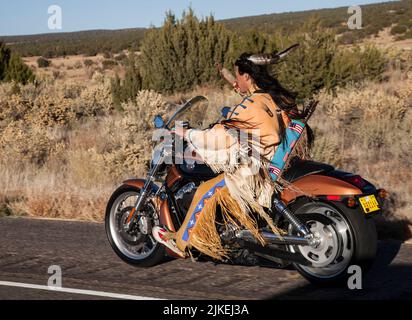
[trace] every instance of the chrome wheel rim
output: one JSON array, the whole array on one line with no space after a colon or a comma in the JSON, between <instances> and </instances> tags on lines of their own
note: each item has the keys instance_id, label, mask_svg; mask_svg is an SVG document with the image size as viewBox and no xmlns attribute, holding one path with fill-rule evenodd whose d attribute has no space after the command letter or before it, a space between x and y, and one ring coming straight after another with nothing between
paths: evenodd
<instances>
[{"instance_id":1,"label":"chrome wheel rim","mask_svg":"<svg viewBox=\"0 0 412 320\"><path fill-rule=\"evenodd\" d=\"M289 249L293 252L300 252L306 259L313 264L309 266L300 265L298 267L313 277L322 278L331 278L340 274L346 270L349 265L354 253L354 240L353 233L347 221L339 211L329 205L320 203L308 206L311 218L306 221L308 228L320 239L320 243L317 247L305 246L290 246ZM329 223L315 219L316 215L326 217Z\"/></svg>"},{"instance_id":2,"label":"chrome wheel rim","mask_svg":"<svg viewBox=\"0 0 412 320\"><path fill-rule=\"evenodd\" d=\"M126 232L123 227L126 219L134 205L139 195L140 192L130 191L122 194L114 201L110 211L110 221L109 225L110 229L110 233L114 243L120 252L127 257L134 260L141 260L146 258L152 254L158 244L151 234L151 227L147 225L143 226L139 222L131 232ZM151 223L155 225L159 225L159 220L157 212L153 204L149 201L144 205L144 210L151 211L152 215L152 219L144 219L145 223ZM143 227L149 231L148 234L142 234Z\"/></svg>"}]
</instances>

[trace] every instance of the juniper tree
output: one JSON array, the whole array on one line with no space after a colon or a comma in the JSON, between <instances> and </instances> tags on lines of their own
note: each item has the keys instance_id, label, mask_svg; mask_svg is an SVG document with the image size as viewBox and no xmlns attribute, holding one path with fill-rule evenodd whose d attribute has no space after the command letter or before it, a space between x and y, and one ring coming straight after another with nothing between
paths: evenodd
<instances>
[{"instance_id":1,"label":"juniper tree","mask_svg":"<svg viewBox=\"0 0 412 320\"><path fill-rule=\"evenodd\" d=\"M5 78L6 74L7 66L10 59L10 57L11 53L9 48L5 46L3 42L0 42L0 81L1 81Z\"/></svg>"},{"instance_id":2,"label":"juniper tree","mask_svg":"<svg viewBox=\"0 0 412 320\"><path fill-rule=\"evenodd\" d=\"M1 41L0 44L0 81L14 81L17 83L26 84L26 83L34 81L35 77L33 73L30 68L26 65L24 63L18 54L12 53L10 49L5 46Z\"/></svg>"},{"instance_id":3,"label":"juniper tree","mask_svg":"<svg viewBox=\"0 0 412 320\"><path fill-rule=\"evenodd\" d=\"M148 31L141 45L141 58L140 56L142 78L144 87L164 92L183 91L217 79L218 73L214 65L215 61L225 62L231 39L231 33L220 24L215 22L213 15L200 21L194 14L190 9L188 13L184 13L181 20L177 20L175 16L168 12L164 24L161 28Z\"/></svg>"},{"instance_id":4,"label":"juniper tree","mask_svg":"<svg viewBox=\"0 0 412 320\"><path fill-rule=\"evenodd\" d=\"M121 109L121 103L126 101L132 99L136 98L138 91L142 89L142 79L140 73L138 59L136 55L132 52L129 52L129 56L125 59L126 69L125 77L122 81L119 76L116 74L115 78L112 80L111 87L113 102L115 106L119 109Z\"/></svg>"}]
</instances>

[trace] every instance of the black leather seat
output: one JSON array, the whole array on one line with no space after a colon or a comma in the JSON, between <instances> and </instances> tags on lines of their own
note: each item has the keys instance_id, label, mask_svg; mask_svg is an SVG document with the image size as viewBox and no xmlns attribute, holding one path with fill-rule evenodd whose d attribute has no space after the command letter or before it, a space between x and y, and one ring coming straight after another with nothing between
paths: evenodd
<instances>
[{"instance_id":1,"label":"black leather seat","mask_svg":"<svg viewBox=\"0 0 412 320\"><path fill-rule=\"evenodd\" d=\"M292 182L297 180L305 176L312 174L316 174L330 172L336 169L330 165L314 161L302 160L296 158L291 160L291 164L289 168L283 172L282 176L286 181ZM194 164L194 166L187 165L185 160L184 163L179 166L182 173L186 176L191 179L205 181L213 178L220 174L218 174L212 171L210 167L204 164Z\"/></svg>"},{"instance_id":2,"label":"black leather seat","mask_svg":"<svg viewBox=\"0 0 412 320\"><path fill-rule=\"evenodd\" d=\"M188 176L193 179L199 180L203 180L205 181L213 178L219 175L219 173L215 173L210 167L205 164L198 164L196 163L192 165L188 165L185 160L184 163L179 166L183 174Z\"/></svg>"},{"instance_id":3,"label":"black leather seat","mask_svg":"<svg viewBox=\"0 0 412 320\"><path fill-rule=\"evenodd\" d=\"M289 168L283 172L282 177L289 182L293 182L305 176L312 174L316 174L330 172L334 170L334 167L330 165L318 162L313 161L303 160L297 158L292 160Z\"/></svg>"}]
</instances>

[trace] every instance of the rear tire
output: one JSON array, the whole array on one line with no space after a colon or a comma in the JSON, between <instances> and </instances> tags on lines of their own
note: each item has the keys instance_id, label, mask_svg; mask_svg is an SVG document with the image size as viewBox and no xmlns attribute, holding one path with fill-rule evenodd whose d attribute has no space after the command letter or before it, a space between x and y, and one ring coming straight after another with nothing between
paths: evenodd
<instances>
[{"instance_id":1,"label":"rear tire","mask_svg":"<svg viewBox=\"0 0 412 320\"><path fill-rule=\"evenodd\" d=\"M340 203L329 203L317 201L310 201L306 199L290 206L299 219L315 230L318 228L330 237L330 243L335 243L337 250L336 256L331 256L331 263L323 267L320 262L318 267L311 267L295 264L293 265L299 273L313 284L324 286L340 286L347 285L348 278L352 275L348 273L348 268L353 265L360 266L363 277L371 267L375 259L377 251L377 233L374 221L371 219L366 219L362 213L358 210L350 209ZM316 262L316 251L309 247L291 246L288 248L294 252L299 251ZM327 257L324 253L332 253L334 249L327 250L324 248L323 257ZM347 230L343 230L346 226Z\"/></svg>"},{"instance_id":2,"label":"rear tire","mask_svg":"<svg viewBox=\"0 0 412 320\"><path fill-rule=\"evenodd\" d=\"M131 265L138 267L150 267L158 264L163 261L166 255L165 247L154 240L151 234L151 228L149 225L149 230L148 234L143 234L140 227L131 234L125 232L121 228L124 217L127 216L136 198L140 193L140 189L130 186L123 186L120 187L114 192L109 201L106 208L105 223L105 228L108 239L111 246L115 252L122 260ZM152 219L148 219L146 224L154 226L159 224L159 219L158 214L153 203L148 200L143 209L154 211ZM125 202L130 200L127 198L132 198L128 206L125 206L123 209L118 206Z\"/></svg>"}]
</instances>

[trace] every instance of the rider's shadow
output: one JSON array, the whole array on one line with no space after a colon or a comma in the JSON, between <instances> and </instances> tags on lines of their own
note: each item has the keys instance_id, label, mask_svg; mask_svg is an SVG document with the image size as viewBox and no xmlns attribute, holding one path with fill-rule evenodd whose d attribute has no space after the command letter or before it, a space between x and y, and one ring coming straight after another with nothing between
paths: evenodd
<instances>
[{"instance_id":1,"label":"rider's shadow","mask_svg":"<svg viewBox=\"0 0 412 320\"><path fill-rule=\"evenodd\" d=\"M412 265L408 245L402 247L402 241L390 241L388 242L379 242L377 257L371 269L363 280L362 289L336 288L324 288L310 284L274 295L266 298L271 299L312 299L310 300L323 299L329 300L336 299L342 299L346 300L355 299L412 299ZM392 263L397 256L396 262Z\"/></svg>"}]
</instances>

